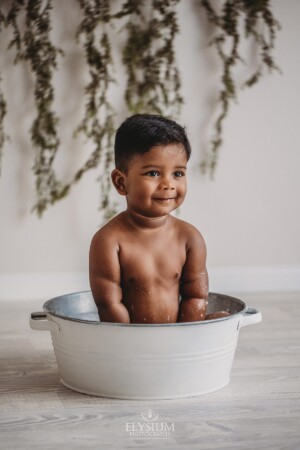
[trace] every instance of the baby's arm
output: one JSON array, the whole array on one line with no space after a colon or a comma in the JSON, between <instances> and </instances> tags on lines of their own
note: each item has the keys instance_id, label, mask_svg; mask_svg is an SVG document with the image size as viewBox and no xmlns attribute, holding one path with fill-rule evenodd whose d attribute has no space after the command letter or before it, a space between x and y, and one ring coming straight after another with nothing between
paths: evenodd
<instances>
[{"instance_id":1,"label":"baby's arm","mask_svg":"<svg viewBox=\"0 0 300 450\"><path fill-rule=\"evenodd\" d=\"M181 299L179 306L178 322L188 322L205 320L206 308L206 300L208 296L208 277L206 267L206 248L204 240L200 233L196 229L192 228L188 238L186 256L186 261L182 272L180 289Z\"/></svg>"},{"instance_id":2,"label":"baby's arm","mask_svg":"<svg viewBox=\"0 0 300 450\"><path fill-rule=\"evenodd\" d=\"M108 233L103 233L101 229L94 237L91 243L89 261L89 266L90 284L94 299L97 306L101 322L107 322L130 323L128 311L122 302L121 275L118 254L118 245Z\"/></svg>"}]
</instances>

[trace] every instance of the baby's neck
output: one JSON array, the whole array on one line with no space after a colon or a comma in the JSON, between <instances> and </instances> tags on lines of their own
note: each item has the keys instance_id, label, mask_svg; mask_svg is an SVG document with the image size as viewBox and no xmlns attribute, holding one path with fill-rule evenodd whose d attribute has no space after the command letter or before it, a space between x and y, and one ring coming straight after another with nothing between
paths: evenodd
<instances>
[{"instance_id":1,"label":"baby's neck","mask_svg":"<svg viewBox=\"0 0 300 450\"><path fill-rule=\"evenodd\" d=\"M149 217L141 215L138 213L134 211L130 210L127 209L124 213L125 214L127 219L132 225L141 229L148 230L153 230L161 228L165 226L169 220L169 216L168 214L164 216L160 217Z\"/></svg>"}]
</instances>

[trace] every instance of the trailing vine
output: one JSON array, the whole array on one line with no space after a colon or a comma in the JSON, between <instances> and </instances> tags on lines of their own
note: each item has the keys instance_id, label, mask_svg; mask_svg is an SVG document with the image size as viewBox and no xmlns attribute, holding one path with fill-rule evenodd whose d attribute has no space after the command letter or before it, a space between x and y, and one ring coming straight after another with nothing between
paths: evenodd
<instances>
[{"instance_id":1,"label":"trailing vine","mask_svg":"<svg viewBox=\"0 0 300 450\"><path fill-rule=\"evenodd\" d=\"M6 138L6 137L3 125L5 114L6 116L7 110L6 103L2 92L0 89L0 173L1 175L1 170L2 154L3 148ZM0 84L1 82L1 76L0 78ZM0 87L1 89L1 84Z\"/></svg>"},{"instance_id":2,"label":"trailing vine","mask_svg":"<svg viewBox=\"0 0 300 450\"><path fill-rule=\"evenodd\" d=\"M110 11L110 0L78 0L80 7L83 12L83 18L79 26L77 33L77 38L83 42L86 62L89 68L90 81L85 88L85 93L87 97L85 109L85 115L81 123L75 133L82 133L87 139L92 141L94 145L94 150L91 156L87 160L82 168L77 171L69 187L74 183L80 180L83 175L89 170L97 167L102 163L102 168L100 178L100 208L104 213L104 218L108 218L115 213L114 206L111 204L109 196L111 187L110 176L112 161L112 151L113 137L115 129L114 120L114 111L109 101L108 95L109 89L114 80L112 73L113 71L113 62L111 52L111 48L107 26L111 18Z\"/></svg>"},{"instance_id":3,"label":"trailing vine","mask_svg":"<svg viewBox=\"0 0 300 450\"><path fill-rule=\"evenodd\" d=\"M126 27L128 35L127 41L123 50L123 62L126 68L128 77L125 97L128 108L131 113L147 112L167 115L177 117L183 101L180 91L181 83L178 69L176 63L174 47L174 39L179 31L176 14L175 7L179 0L152 0L151 5L147 4L151 15L150 19L146 20L143 8L144 1L126 1L121 11L117 16L130 15Z\"/></svg>"},{"instance_id":4,"label":"trailing vine","mask_svg":"<svg viewBox=\"0 0 300 450\"><path fill-rule=\"evenodd\" d=\"M201 0L201 4L206 12L208 20L213 24L218 31L212 42L216 49L223 64L222 85L219 95L220 113L215 123L215 135L212 140L210 151L206 158L201 165L204 171L208 169L213 176L217 162L219 150L223 142L223 123L228 114L231 102L237 98L237 90L236 83L233 76L233 69L240 62L244 62L239 52L240 35L239 30L240 21L244 20L245 38L251 37L255 39L258 50L260 50L260 58L257 70L245 81L244 85L250 87L257 83L262 76L264 67L271 71L275 69L279 70L273 58L272 53L276 36L276 31L280 28L280 24L274 17L271 11L269 0L225 0L220 14L216 13L211 4L211 0ZM224 49L230 47L229 53Z\"/></svg>"},{"instance_id":5,"label":"trailing vine","mask_svg":"<svg viewBox=\"0 0 300 450\"><path fill-rule=\"evenodd\" d=\"M0 74L0 175L1 173L2 152L6 138L6 136L3 125L5 116L7 112L7 107L6 103L1 87L1 83L2 79L1 76L1 72ZM0 34L5 24L5 18L4 14L3 14L0 9Z\"/></svg>"},{"instance_id":6,"label":"trailing vine","mask_svg":"<svg viewBox=\"0 0 300 450\"><path fill-rule=\"evenodd\" d=\"M48 206L53 203L53 199L61 195L61 186L52 167L59 145L59 139L57 133L58 118L52 109L54 98L54 91L52 83L53 72L57 67L57 57L61 50L53 45L50 39L51 24L50 15L52 7L52 0L43 1L39 0L27 0L26 5L24 0L14 0L7 18L7 23L12 25L14 32L14 36L10 43L10 48L15 47L17 52L16 61L25 60L30 64L35 80L34 96L37 113L31 128L31 141L36 151L35 162L33 168L37 197L37 201L33 208L40 217ZM17 16L24 6L26 15L25 21L26 29L23 36L18 27Z\"/></svg>"}]
</instances>

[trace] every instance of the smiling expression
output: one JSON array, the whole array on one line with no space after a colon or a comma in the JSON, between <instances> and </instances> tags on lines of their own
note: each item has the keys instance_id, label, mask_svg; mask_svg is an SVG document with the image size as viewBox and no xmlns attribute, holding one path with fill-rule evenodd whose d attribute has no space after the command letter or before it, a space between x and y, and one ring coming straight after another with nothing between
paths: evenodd
<instances>
[{"instance_id":1,"label":"smiling expression","mask_svg":"<svg viewBox=\"0 0 300 450\"><path fill-rule=\"evenodd\" d=\"M186 173L187 157L184 148L179 144L171 144L164 146L162 145L153 147L147 152L143 154L136 154L129 160L127 171L121 171L116 169L112 172L119 175L112 178L119 193L126 196L128 210L147 217L160 217L168 214L177 208L183 203L186 193L187 188L186 179ZM118 178L118 182L116 184L116 178Z\"/></svg>"}]
</instances>

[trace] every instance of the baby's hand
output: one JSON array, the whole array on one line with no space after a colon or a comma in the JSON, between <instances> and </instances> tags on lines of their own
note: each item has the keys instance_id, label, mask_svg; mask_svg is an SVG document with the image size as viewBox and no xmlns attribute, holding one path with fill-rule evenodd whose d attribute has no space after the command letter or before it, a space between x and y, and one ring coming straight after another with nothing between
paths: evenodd
<instances>
[{"instance_id":1,"label":"baby's hand","mask_svg":"<svg viewBox=\"0 0 300 450\"><path fill-rule=\"evenodd\" d=\"M193 298L188 298L190 299L185 299L180 302L179 307L178 322L190 322L201 321L205 320L206 314L206 310L207 302L205 299Z\"/></svg>"}]
</instances>

